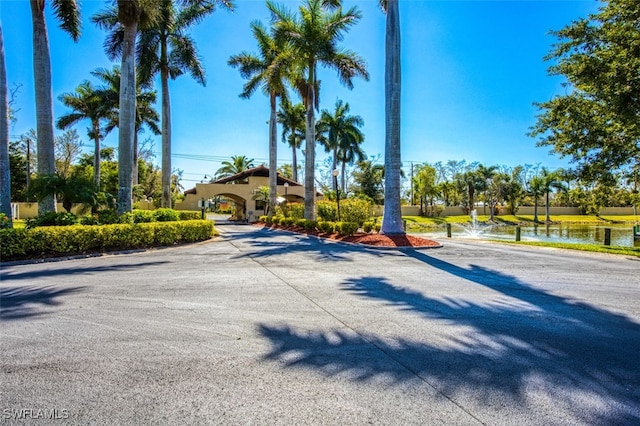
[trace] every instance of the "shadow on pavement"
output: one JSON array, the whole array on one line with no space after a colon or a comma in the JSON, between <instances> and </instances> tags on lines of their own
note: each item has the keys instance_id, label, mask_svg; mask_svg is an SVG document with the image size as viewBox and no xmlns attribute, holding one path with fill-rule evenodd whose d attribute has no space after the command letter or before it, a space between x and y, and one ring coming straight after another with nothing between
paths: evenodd
<instances>
[{"instance_id":1,"label":"shadow on pavement","mask_svg":"<svg viewBox=\"0 0 640 426\"><path fill-rule=\"evenodd\" d=\"M77 267L59 268L52 267L35 271L25 272L13 272L9 267L2 272L2 282L15 281L29 279L33 279L45 277L61 276L65 276L81 274L89 274L112 271L141 268L148 266L157 265L167 263L166 261L160 261L156 262L152 262L129 264L120 264L100 266L82 267Z\"/></svg>"},{"instance_id":2,"label":"shadow on pavement","mask_svg":"<svg viewBox=\"0 0 640 426\"><path fill-rule=\"evenodd\" d=\"M437 339L428 337L432 326L424 328L425 338L415 341L400 336L389 339L363 333L348 335L337 330L323 333L300 333L288 327L259 326L259 332L271 342L272 348L265 360L278 360L288 367L313 368L326 375L347 374L354 380L365 381L377 376L389 377L398 382L420 377L452 400L463 394L471 394L478 404L500 405L502 400L528 407L532 395L540 395L556 408L590 424L640 424L640 325L625 317L584 303L548 293L500 272L473 265L468 269L434 258L416 250L406 254L428 265L463 279L472 285L482 285L495 291L495 297L481 304L469 299L457 298L435 298L421 292L394 285L382 277L366 276L346 280L342 284L344 290L358 297L383 302L388 308L456 328ZM367 345L374 345L379 351L366 350Z\"/></svg>"},{"instance_id":3,"label":"shadow on pavement","mask_svg":"<svg viewBox=\"0 0 640 426\"><path fill-rule=\"evenodd\" d=\"M379 252L364 248L356 247L331 241L321 238L304 234L291 233L290 235L297 239L296 243L274 241L274 239L286 235L290 234L285 231L275 231L266 228L255 230L255 228L246 232L234 232L227 237L231 240L245 243L261 250L254 252L249 252L238 255L240 257L262 258L294 253L306 253L320 261L352 261L350 255L355 252L367 250L367 253L380 256ZM400 255L402 254L390 252L385 255Z\"/></svg>"},{"instance_id":4,"label":"shadow on pavement","mask_svg":"<svg viewBox=\"0 0 640 426\"><path fill-rule=\"evenodd\" d=\"M0 320L17 320L44 314L47 312L40 309L46 306L56 306L62 303L59 299L63 297L83 290L85 287L58 288L52 287L30 287L4 287L0 288Z\"/></svg>"}]
</instances>

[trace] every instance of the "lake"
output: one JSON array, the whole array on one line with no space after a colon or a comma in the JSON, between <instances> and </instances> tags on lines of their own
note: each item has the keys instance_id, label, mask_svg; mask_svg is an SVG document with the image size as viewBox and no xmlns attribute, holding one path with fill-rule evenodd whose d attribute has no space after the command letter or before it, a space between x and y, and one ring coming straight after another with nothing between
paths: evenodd
<instances>
[{"instance_id":1,"label":"lake","mask_svg":"<svg viewBox=\"0 0 640 426\"><path fill-rule=\"evenodd\" d=\"M537 226L521 226L521 241L561 242L596 244L603 244L604 240L605 228L611 228L611 246L640 247L640 240L633 241L633 224L589 225L568 224L548 225L541 224ZM479 224L474 228L470 225L452 224L452 237L487 239L496 239L515 240L516 226L508 225L489 225ZM424 236L441 238L446 235L446 224L436 231L428 233Z\"/></svg>"}]
</instances>

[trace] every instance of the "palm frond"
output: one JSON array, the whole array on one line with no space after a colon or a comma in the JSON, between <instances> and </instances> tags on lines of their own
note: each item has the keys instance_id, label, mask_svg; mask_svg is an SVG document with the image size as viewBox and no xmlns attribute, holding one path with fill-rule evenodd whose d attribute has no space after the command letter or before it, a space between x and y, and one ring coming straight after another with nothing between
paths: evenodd
<instances>
[{"instance_id":1,"label":"palm frond","mask_svg":"<svg viewBox=\"0 0 640 426\"><path fill-rule=\"evenodd\" d=\"M60 28L62 29L70 35L75 42L79 39L81 32L80 8L76 0L54 0L52 3L54 13L60 22Z\"/></svg>"}]
</instances>

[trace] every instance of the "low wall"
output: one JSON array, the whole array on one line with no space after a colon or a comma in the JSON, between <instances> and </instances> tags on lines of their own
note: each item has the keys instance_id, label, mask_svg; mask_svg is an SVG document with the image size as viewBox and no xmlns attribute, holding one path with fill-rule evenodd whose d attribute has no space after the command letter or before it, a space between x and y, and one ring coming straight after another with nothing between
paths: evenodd
<instances>
[{"instance_id":1,"label":"low wall","mask_svg":"<svg viewBox=\"0 0 640 426\"><path fill-rule=\"evenodd\" d=\"M14 213L14 219L23 219L21 220L32 218L38 216L38 203L34 202L20 202L18 203L12 203L12 210ZM72 207L71 212L77 215L85 215L90 213L90 208L82 204L74 204ZM143 210L154 210L155 208L152 202L144 200L136 202L136 208ZM61 203L57 203L56 208L58 212L63 212L65 211Z\"/></svg>"}]
</instances>

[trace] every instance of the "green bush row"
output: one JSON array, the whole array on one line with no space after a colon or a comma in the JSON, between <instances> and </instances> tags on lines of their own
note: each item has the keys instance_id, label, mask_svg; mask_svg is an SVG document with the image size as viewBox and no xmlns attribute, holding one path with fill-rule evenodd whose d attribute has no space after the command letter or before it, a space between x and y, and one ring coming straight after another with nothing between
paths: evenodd
<instances>
[{"instance_id":1,"label":"green bush row","mask_svg":"<svg viewBox=\"0 0 640 426\"><path fill-rule=\"evenodd\" d=\"M276 215L271 217L265 216L260 216L259 221L268 224L278 225L286 227L291 226L296 226L301 227L308 231L314 231L318 230L325 233L337 233L344 236L351 235L358 231L359 227L358 223L352 222L317 221L304 219L296 219Z\"/></svg>"},{"instance_id":2,"label":"green bush row","mask_svg":"<svg viewBox=\"0 0 640 426\"><path fill-rule=\"evenodd\" d=\"M201 213L193 211L178 211L166 208L161 208L154 210L135 210L119 215L113 210L102 210L90 216L83 216L79 217L72 213L64 212L51 212L31 219L27 219L26 224L26 228L34 228L42 226L65 226L78 224L85 225L129 224L136 223L162 222L192 220L200 220Z\"/></svg>"},{"instance_id":3,"label":"green bush row","mask_svg":"<svg viewBox=\"0 0 640 426\"><path fill-rule=\"evenodd\" d=\"M84 226L80 225L41 227L30 229L0 229L0 258L4 261L17 258L78 254L115 250L146 248L207 240L214 234L214 222L203 220L125 224L116 224L97 226Z\"/></svg>"}]
</instances>

